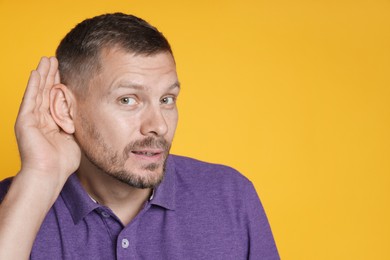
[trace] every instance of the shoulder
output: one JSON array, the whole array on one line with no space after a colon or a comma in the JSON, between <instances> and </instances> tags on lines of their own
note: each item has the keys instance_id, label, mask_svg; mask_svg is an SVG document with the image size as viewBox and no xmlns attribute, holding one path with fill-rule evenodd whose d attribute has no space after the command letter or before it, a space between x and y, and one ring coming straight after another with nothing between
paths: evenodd
<instances>
[{"instance_id":1,"label":"shoulder","mask_svg":"<svg viewBox=\"0 0 390 260\"><path fill-rule=\"evenodd\" d=\"M187 157L174 155L170 155L172 161L173 161L176 174L177 183L187 189L195 189L205 191L212 191L220 193L228 193L233 194L241 191L244 189L253 188L252 182L245 177L245 176L235 169L225 165L210 163Z\"/></svg>"},{"instance_id":2,"label":"shoulder","mask_svg":"<svg viewBox=\"0 0 390 260\"><path fill-rule=\"evenodd\" d=\"M13 177L9 177L11 178L7 178L1 181L0 182L0 202L1 202L7 193L10 186L12 182Z\"/></svg>"},{"instance_id":3,"label":"shoulder","mask_svg":"<svg viewBox=\"0 0 390 260\"><path fill-rule=\"evenodd\" d=\"M174 163L174 166L177 173L181 175L186 175L190 177L216 177L237 180L235 181L250 182L247 178L235 169L229 166L213 163L203 161L188 157L175 155L170 155L171 159Z\"/></svg>"}]
</instances>

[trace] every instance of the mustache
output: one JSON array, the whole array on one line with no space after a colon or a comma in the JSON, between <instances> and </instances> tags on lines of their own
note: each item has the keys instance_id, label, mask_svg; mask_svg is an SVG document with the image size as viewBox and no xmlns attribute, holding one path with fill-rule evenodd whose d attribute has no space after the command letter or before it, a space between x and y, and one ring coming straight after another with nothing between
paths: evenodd
<instances>
[{"instance_id":1,"label":"mustache","mask_svg":"<svg viewBox=\"0 0 390 260\"><path fill-rule=\"evenodd\" d=\"M165 151L163 152L166 152L170 150L171 144L163 138L147 137L146 138L139 140L134 141L130 143L126 146L124 150L124 154L127 156L130 152L135 150L148 148L151 149L161 149Z\"/></svg>"}]
</instances>

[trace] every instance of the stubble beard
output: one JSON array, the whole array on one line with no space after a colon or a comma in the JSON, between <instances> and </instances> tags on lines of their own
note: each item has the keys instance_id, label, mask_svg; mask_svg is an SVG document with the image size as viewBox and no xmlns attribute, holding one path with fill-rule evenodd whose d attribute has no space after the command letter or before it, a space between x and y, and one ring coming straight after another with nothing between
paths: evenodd
<instances>
[{"instance_id":1,"label":"stubble beard","mask_svg":"<svg viewBox=\"0 0 390 260\"><path fill-rule=\"evenodd\" d=\"M169 154L170 149L170 145L167 141L162 138L147 137L147 138L141 140L135 141L127 145L123 151L122 158L124 158L122 166L123 170L115 171L107 171L107 174L133 187L144 189L147 188L155 188L162 181L165 174L166 164L167 158ZM151 163L145 164L141 166L141 171L147 173L143 175L142 174L124 170L124 165L126 161L129 157L131 153L131 151L143 149L149 149L147 148L155 149L159 149L163 150L163 155L162 163ZM120 157L116 155L114 161Z\"/></svg>"},{"instance_id":2,"label":"stubble beard","mask_svg":"<svg viewBox=\"0 0 390 260\"><path fill-rule=\"evenodd\" d=\"M99 132L84 121L83 123L89 137L84 140L94 140L79 143L86 158L98 169L104 173L119 181L129 185L129 186L141 189L150 188L154 188L160 184L164 178L167 158L170 150L171 144L161 137L147 137L141 140L137 140L130 143L125 147L122 153L116 152L108 146ZM125 164L133 150L148 149L159 149L163 150L162 159L162 163L152 163L141 165L139 173L126 169Z\"/></svg>"}]
</instances>

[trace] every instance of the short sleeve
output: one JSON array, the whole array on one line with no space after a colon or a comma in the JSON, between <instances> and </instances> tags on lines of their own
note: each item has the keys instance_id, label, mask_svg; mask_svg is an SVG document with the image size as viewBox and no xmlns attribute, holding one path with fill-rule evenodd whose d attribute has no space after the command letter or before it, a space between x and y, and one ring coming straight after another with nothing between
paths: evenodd
<instances>
[{"instance_id":1,"label":"short sleeve","mask_svg":"<svg viewBox=\"0 0 390 260\"><path fill-rule=\"evenodd\" d=\"M245 199L247 215L247 223L249 244L248 246L249 248L248 259L253 260L257 259L266 260L276 260L280 259L276 246L269 223L263 207L252 183L246 188L246 197Z\"/></svg>"}]
</instances>

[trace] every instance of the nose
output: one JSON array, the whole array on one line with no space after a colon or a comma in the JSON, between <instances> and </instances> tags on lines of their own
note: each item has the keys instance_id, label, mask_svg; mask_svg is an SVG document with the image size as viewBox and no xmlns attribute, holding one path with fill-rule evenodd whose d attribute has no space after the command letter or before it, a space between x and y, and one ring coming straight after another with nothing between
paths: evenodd
<instances>
[{"instance_id":1,"label":"nose","mask_svg":"<svg viewBox=\"0 0 390 260\"><path fill-rule=\"evenodd\" d=\"M163 136L167 133L168 129L168 126L165 119L160 107L156 106L158 107L149 107L142 116L141 133L146 136L154 135L155 136Z\"/></svg>"}]
</instances>

